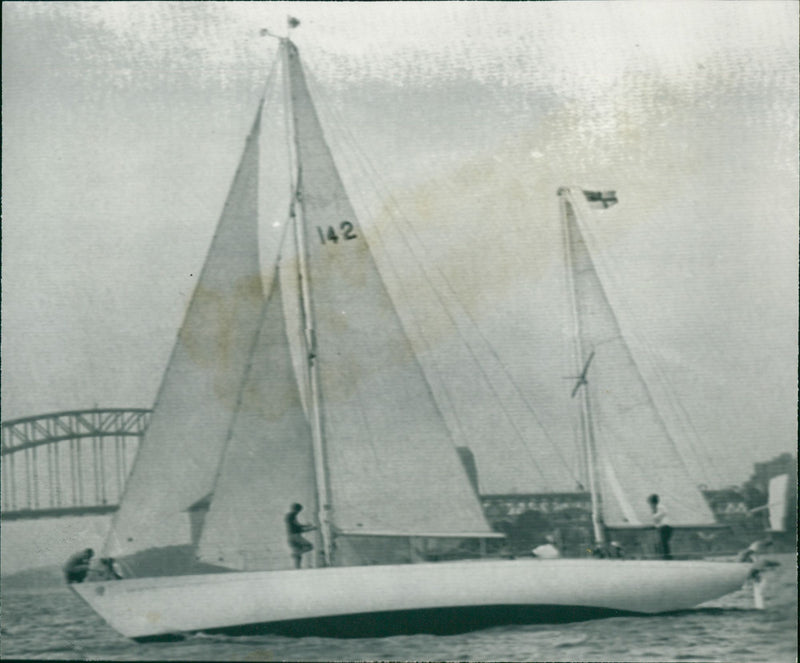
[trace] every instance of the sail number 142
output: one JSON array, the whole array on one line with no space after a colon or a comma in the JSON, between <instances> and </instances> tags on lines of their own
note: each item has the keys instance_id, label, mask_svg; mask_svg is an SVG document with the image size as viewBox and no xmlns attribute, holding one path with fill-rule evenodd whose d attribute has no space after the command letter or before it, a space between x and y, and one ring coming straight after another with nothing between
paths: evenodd
<instances>
[{"instance_id":1,"label":"sail number 142","mask_svg":"<svg viewBox=\"0 0 800 663\"><path fill-rule=\"evenodd\" d=\"M326 244L328 242L338 243L339 239L346 240L356 239L358 237L353 231L353 224L348 221L342 221L339 226L339 231L337 234L337 229L332 225L325 229L319 226L317 226L318 235L322 244Z\"/></svg>"}]
</instances>

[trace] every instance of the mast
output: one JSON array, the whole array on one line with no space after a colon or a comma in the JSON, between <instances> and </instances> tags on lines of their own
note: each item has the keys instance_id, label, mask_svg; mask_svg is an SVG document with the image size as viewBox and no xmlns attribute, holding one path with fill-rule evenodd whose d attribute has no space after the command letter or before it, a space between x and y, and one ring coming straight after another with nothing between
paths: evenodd
<instances>
[{"instance_id":1,"label":"mast","mask_svg":"<svg viewBox=\"0 0 800 663\"><path fill-rule=\"evenodd\" d=\"M298 277L300 284L301 312L305 331L304 343L306 354L305 358L309 379L310 396L309 401L317 497L318 520L322 542L322 566L333 565L333 535L332 531L330 494L322 424L322 409L317 357L316 330L308 267L308 249L304 223L304 208L302 185L302 169L294 101L289 80L290 72L289 61L290 49L296 49L288 37L280 39L284 72L284 99L287 113L290 119L291 144L293 148L292 170L293 186L290 216L294 223L298 260Z\"/></svg>"},{"instance_id":2,"label":"mast","mask_svg":"<svg viewBox=\"0 0 800 663\"><path fill-rule=\"evenodd\" d=\"M591 413L591 404L586 375L594 352L584 361L584 355L578 310L578 294L575 287L574 272L574 260L570 235L568 204L571 208L573 216L578 216L568 187L562 187L557 191L560 201L560 206L567 281L570 294L572 312L575 349L575 362L578 373L578 382L573 392L573 396L580 391L582 437L586 462L591 501L591 516L595 543L602 545L605 541L601 509L601 498L598 489L594 431Z\"/></svg>"}]
</instances>

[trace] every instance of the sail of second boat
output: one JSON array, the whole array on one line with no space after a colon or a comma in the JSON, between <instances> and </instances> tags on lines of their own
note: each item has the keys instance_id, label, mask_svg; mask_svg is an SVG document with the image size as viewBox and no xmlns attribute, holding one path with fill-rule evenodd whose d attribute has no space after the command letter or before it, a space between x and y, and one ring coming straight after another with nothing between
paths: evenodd
<instances>
[{"instance_id":1,"label":"sail of second boat","mask_svg":"<svg viewBox=\"0 0 800 663\"><path fill-rule=\"evenodd\" d=\"M565 187L560 190L566 259L574 306L577 363L581 368L592 358L591 367L582 387L591 403L591 415L584 415L591 434L590 440L604 524L608 526L650 526L652 521L646 498L653 493L659 494L668 505L672 525L709 525L714 523L714 517L700 491L691 481L691 474L654 401L617 320L586 237L589 204L597 203L578 187Z\"/></svg>"}]
</instances>

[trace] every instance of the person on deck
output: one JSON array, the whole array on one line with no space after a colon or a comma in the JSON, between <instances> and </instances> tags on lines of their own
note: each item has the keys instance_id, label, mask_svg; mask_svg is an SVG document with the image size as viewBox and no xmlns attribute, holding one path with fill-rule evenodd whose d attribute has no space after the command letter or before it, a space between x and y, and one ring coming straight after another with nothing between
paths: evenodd
<instances>
[{"instance_id":1,"label":"person on deck","mask_svg":"<svg viewBox=\"0 0 800 663\"><path fill-rule=\"evenodd\" d=\"M88 548L71 556L63 567L65 578L67 583L80 583L84 581L89 571L90 566L90 562L94 554L92 549Z\"/></svg>"},{"instance_id":2,"label":"person on deck","mask_svg":"<svg viewBox=\"0 0 800 663\"><path fill-rule=\"evenodd\" d=\"M302 555L312 550L313 545L301 535L305 532L316 529L316 526L301 524L298 520L298 516L303 507L298 503L294 503L285 517L288 541L291 551L291 555L296 569L301 568L302 560Z\"/></svg>"},{"instance_id":3,"label":"person on deck","mask_svg":"<svg viewBox=\"0 0 800 663\"><path fill-rule=\"evenodd\" d=\"M91 563L88 574L83 582L92 582L122 579L122 577L113 558L108 557L99 559L95 558L96 563Z\"/></svg>"},{"instance_id":4,"label":"person on deck","mask_svg":"<svg viewBox=\"0 0 800 663\"><path fill-rule=\"evenodd\" d=\"M108 580L121 579L123 577L117 570L115 560L110 557L100 559L100 572L102 579Z\"/></svg>"},{"instance_id":5,"label":"person on deck","mask_svg":"<svg viewBox=\"0 0 800 663\"><path fill-rule=\"evenodd\" d=\"M670 548L670 541L672 534L672 528L668 522L667 511L660 503L658 494L651 494L647 500L651 508L653 519L653 523L659 535L662 558L666 560L672 559Z\"/></svg>"},{"instance_id":6,"label":"person on deck","mask_svg":"<svg viewBox=\"0 0 800 663\"><path fill-rule=\"evenodd\" d=\"M559 558L561 555L556 543L555 537L552 535L547 535L545 538L545 543L536 546L532 551L532 556L543 559L552 559Z\"/></svg>"}]
</instances>

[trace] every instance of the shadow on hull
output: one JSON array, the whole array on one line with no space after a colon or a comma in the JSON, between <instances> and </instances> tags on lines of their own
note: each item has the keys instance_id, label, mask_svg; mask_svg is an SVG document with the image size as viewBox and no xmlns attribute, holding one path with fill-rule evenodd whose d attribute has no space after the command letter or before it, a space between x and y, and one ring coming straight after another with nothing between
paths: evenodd
<instances>
[{"instance_id":1,"label":"shadow on hull","mask_svg":"<svg viewBox=\"0 0 800 663\"><path fill-rule=\"evenodd\" d=\"M594 608L579 606L537 606L497 605L493 606L453 607L364 613L271 622L202 630L203 633L242 636L269 634L297 637L364 638L419 634L452 635L504 625L537 623L552 624L582 621L601 618L634 616L640 613L604 608ZM133 638L138 642L175 641L185 637L179 633Z\"/></svg>"}]
</instances>

